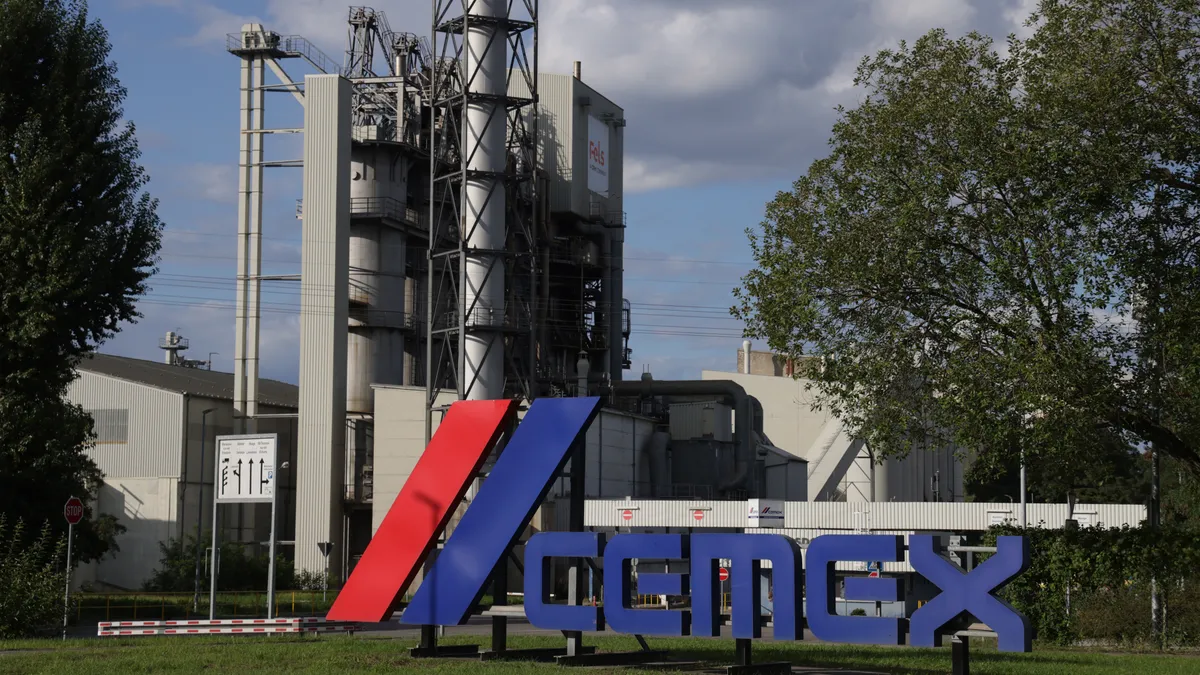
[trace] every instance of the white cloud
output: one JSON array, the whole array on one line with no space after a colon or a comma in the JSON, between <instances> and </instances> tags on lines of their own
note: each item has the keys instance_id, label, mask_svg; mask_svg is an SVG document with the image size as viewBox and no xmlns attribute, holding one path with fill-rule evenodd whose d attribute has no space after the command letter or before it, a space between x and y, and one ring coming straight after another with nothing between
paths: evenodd
<instances>
[{"instance_id":1,"label":"white cloud","mask_svg":"<svg viewBox=\"0 0 1200 675\"><path fill-rule=\"evenodd\" d=\"M1005 12L1005 16L1014 26L1014 32L1021 38L1027 38L1031 36L1033 32L1033 27L1025 25L1026 21L1037 7L1041 0L1017 0L1016 4L1012 6Z\"/></svg>"},{"instance_id":2,"label":"white cloud","mask_svg":"<svg viewBox=\"0 0 1200 675\"><path fill-rule=\"evenodd\" d=\"M186 15L194 21L195 28L191 36L185 38L184 43L194 46L207 45L215 41L223 43L227 34L237 32L244 23L261 23L261 19L250 15L244 15L229 11L203 0L119 0L118 6L127 10L135 10L145 7L158 7L174 9Z\"/></svg>"},{"instance_id":3,"label":"white cloud","mask_svg":"<svg viewBox=\"0 0 1200 675\"><path fill-rule=\"evenodd\" d=\"M884 0L874 3L871 12L877 27L897 33L899 37L906 37L914 33L919 34L937 25L949 29L960 29L976 16L976 10L968 0L924 0L901 2Z\"/></svg>"},{"instance_id":4,"label":"white cloud","mask_svg":"<svg viewBox=\"0 0 1200 675\"><path fill-rule=\"evenodd\" d=\"M539 64L544 71L570 73L572 60L582 61L584 80L626 108L627 191L634 192L757 175L795 176L823 150L835 104L853 102L852 78L860 58L903 39L912 40L936 26L957 34L976 29L1000 39L1019 29L1037 0L745 0L736 4L714 0L555 0L540 7ZM345 48L348 5L344 0L265 0L263 22L270 30L305 36L339 63ZM220 40L247 20L208 3L179 0L125 0L179 7L197 22L195 40ZM377 0L372 6L386 13L393 29L428 36L430 29L429 3L410 0Z\"/></svg>"},{"instance_id":5,"label":"white cloud","mask_svg":"<svg viewBox=\"0 0 1200 675\"><path fill-rule=\"evenodd\" d=\"M237 196L237 168L235 164L193 163L180 168L173 182L176 188L185 192L191 197L224 204L235 204Z\"/></svg>"}]
</instances>

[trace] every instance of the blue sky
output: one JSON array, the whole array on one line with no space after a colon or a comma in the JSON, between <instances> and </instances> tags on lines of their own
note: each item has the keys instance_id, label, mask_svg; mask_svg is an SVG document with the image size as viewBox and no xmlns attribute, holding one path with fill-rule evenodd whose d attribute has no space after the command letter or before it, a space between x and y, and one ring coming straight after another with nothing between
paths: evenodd
<instances>
[{"instance_id":1,"label":"blue sky","mask_svg":"<svg viewBox=\"0 0 1200 675\"><path fill-rule=\"evenodd\" d=\"M544 71L568 73L573 60L583 61L583 79L626 109L626 296L633 305L633 376L648 368L659 378L692 379L704 368L732 370L741 340L741 325L728 315L732 290L752 262L745 229L757 225L770 198L790 185L823 150L837 103L853 104L852 69L862 56L939 26L959 33L976 28L1000 38L1019 29L1032 0L749 0L733 4L711 0L542 0L540 62ZM152 192L167 227L159 271L139 306L144 318L101 347L104 352L159 360L158 339L168 330L178 330L192 341L189 357L202 359L214 351L214 369L232 371L238 124L238 60L224 51L224 37L252 18L283 34L302 34L340 63L344 55L347 2L322 0L92 0L90 13L107 27L127 97L124 115L136 125ZM294 212L301 186L299 169L267 169L264 211L264 273L298 273L300 228ZM265 285L261 376L296 382L298 368L298 301L291 281ZM427 35L430 21L428 0L378 0L393 28ZM267 98L268 127L300 126L300 109L288 94L272 94ZM299 158L297 136L269 141L267 159Z\"/></svg>"}]
</instances>

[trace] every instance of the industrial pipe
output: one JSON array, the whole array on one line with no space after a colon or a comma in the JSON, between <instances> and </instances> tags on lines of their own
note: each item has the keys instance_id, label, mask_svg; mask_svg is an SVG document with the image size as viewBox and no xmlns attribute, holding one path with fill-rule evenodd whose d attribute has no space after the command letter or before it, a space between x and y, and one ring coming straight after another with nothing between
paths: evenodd
<instances>
[{"instance_id":1,"label":"industrial pipe","mask_svg":"<svg viewBox=\"0 0 1200 675\"><path fill-rule=\"evenodd\" d=\"M755 400L747 394L742 386L733 381L722 380L661 381L650 379L611 382L609 389L613 396L638 396L642 397L665 396L715 396L733 401L735 417L736 454L739 467L737 476L730 482L729 487L741 486L753 495L757 495L757 485L752 485L754 474L753 468L755 461L755 435L762 433L762 417L755 415Z\"/></svg>"},{"instance_id":2,"label":"industrial pipe","mask_svg":"<svg viewBox=\"0 0 1200 675\"><path fill-rule=\"evenodd\" d=\"M504 347L498 331L505 321L505 261L503 254L506 245L505 218L506 209L503 179L507 158L506 138L507 120L504 100L507 95L506 58L506 39L501 27L508 11L506 0L475 0L466 10L467 29L463 49L469 90L464 111L464 158L467 177L463 191L466 228L465 284L461 300L468 312L466 333L461 337L464 354L464 371L460 376L463 397L470 400L503 398L504 390Z\"/></svg>"}]
</instances>

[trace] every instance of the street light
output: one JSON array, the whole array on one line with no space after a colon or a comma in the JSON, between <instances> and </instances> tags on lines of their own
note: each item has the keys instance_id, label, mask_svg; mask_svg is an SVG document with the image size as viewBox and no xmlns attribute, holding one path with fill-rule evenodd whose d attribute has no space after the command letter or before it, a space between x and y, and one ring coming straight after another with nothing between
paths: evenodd
<instances>
[{"instance_id":1,"label":"street light","mask_svg":"<svg viewBox=\"0 0 1200 675\"><path fill-rule=\"evenodd\" d=\"M198 604L201 582L201 557L199 547L203 514L204 513L203 500L204 495L203 491L204 483L203 477L205 464L204 457L206 442L206 420L209 413L214 412L216 408L210 408L202 411L202 428L199 464L200 468L199 504L198 508L195 541L196 554L195 561L195 573L193 607L193 611L198 611ZM216 527L215 520L211 526ZM215 488L215 475L214 477L214 490ZM217 573L214 568L213 573Z\"/></svg>"}]
</instances>

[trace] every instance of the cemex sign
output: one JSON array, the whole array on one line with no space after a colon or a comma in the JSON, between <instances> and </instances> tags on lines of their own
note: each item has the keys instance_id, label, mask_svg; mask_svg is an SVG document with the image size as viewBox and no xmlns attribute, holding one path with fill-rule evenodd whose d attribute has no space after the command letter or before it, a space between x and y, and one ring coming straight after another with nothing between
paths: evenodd
<instances>
[{"instance_id":1,"label":"cemex sign","mask_svg":"<svg viewBox=\"0 0 1200 675\"><path fill-rule=\"evenodd\" d=\"M732 631L735 638L759 638L760 561L770 561L773 567L775 640L802 640L802 588L807 588L807 625L818 640L867 644L904 644L904 636L899 619L840 616L835 613L836 583L834 564L843 561L883 560L897 562L905 559L902 535L826 535L812 539L807 550L807 569L803 569L800 545L787 536L767 534L622 534L608 539L602 533L537 533L526 545L525 612L531 624L540 628L570 631L598 631L606 628L619 633L665 636L720 636L719 560L731 559ZM943 591L909 618L910 643L916 646L940 646L942 627L967 611L997 632L1001 651L1031 651L1032 633L1029 620L993 593L1029 567L1028 541L1022 537L999 537L997 554L968 574L941 556L933 535L912 535L909 541L909 560L915 570ZM584 557L602 560L606 575L603 607L551 605L543 574L552 557ZM689 560L691 574L638 573L637 594L691 596L691 610L672 611L634 609L631 603L630 561L637 558ZM862 601L899 601L900 579L851 577L845 580L846 599Z\"/></svg>"},{"instance_id":2,"label":"cemex sign","mask_svg":"<svg viewBox=\"0 0 1200 675\"><path fill-rule=\"evenodd\" d=\"M739 638L759 638L760 563L769 561L773 570L775 640L802 640L804 621L819 640L868 644L904 644L905 632L899 618L837 616L835 564L844 561L904 561L904 538L896 535L827 535L811 539L804 559L797 541L779 534L622 534L611 537L591 532L544 532L529 538L525 548L525 613L531 624L544 629L568 631L612 631L638 635L719 636L721 561L730 560L733 635ZM467 621L496 567L519 538L599 410L600 398L542 398L533 402L402 615L400 623L419 625L461 625ZM516 401L460 401L453 404L326 617L330 620L381 621L388 619L482 465L516 413ZM1030 566L1029 542L1024 537L999 537L996 554L968 574L941 556L935 536L911 535L907 557L914 570L942 590L907 620L911 645L939 646L942 628L966 611L996 631L1001 651L1031 651L1031 622L993 594ZM548 577L552 558L591 558L604 563L603 607L550 604ZM690 574L639 572L637 594L690 596L690 610L635 609L632 604L632 561L638 559L688 561ZM849 600L892 601L901 599L899 578L846 578L845 593ZM758 518L782 515L782 504L758 501Z\"/></svg>"}]
</instances>

